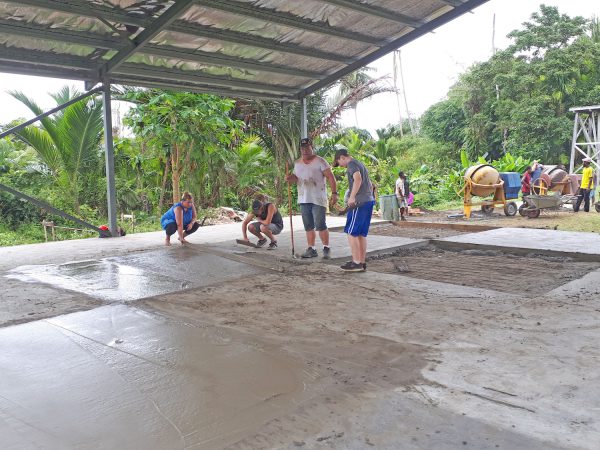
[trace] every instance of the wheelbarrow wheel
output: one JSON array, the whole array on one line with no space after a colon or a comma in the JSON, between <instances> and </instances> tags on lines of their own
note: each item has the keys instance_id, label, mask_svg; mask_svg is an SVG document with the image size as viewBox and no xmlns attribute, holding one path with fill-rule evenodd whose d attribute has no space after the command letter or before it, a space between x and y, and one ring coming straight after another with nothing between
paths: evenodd
<instances>
[{"instance_id":1,"label":"wheelbarrow wheel","mask_svg":"<svg viewBox=\"0 0 600 450\"><path fill-rule=\"evenodd\" d=\"M515 202L508 202L504 207L504 212L506 216L508 216L512 217L516 215L518 210L517 206Z\"/></svg>"},{"instance_id":2,"label":"wheelbarrow wheel","mask_svg":"<svg viewBox=\"0 0 600 450\"><path fill-rule=\"evenodd\" d=\"M485 204L481 206L481 210L484 214L489 215L493 214L494 209L494 205L485 205Z\"/></svg>"},{"instance_id":3,"label":"wheelbarrow wheel","mask_svg":"<svg viewBox=\"0 0 600 450\"><path fill-rule=\"evenodd\" d=\"M526 211L528 219L529 218L536 218L540 216L541 209L532 209Z\"/></svg>"},{"instance_id":4,"label":"wheelbarrow wheel","mask_svg":"<svg viewBox=\"0 0 600 450\"><path fill-rule=\"evenodd\" d=\"M526 217L527 215L526 208L528 207L524 204L523 204L519 206L518 211L519 215L523 217Z\"/></svg>"}]
</instances>

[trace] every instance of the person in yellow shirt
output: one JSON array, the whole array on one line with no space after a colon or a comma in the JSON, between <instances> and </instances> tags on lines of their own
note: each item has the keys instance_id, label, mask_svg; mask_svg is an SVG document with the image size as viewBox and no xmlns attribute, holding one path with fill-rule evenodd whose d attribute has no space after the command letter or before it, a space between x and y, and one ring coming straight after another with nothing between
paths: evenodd
<instances>
[{"instance_id":1,"label":"person in yellow shirt","mask_svg":"<svg viewBox=\"0 0 600 450\"><path fill-rule=\"evenodd\" d=\"M580 208L582 201L584 202L584 211L589 213L590 207L590 193L594 187L593 180L594 176L594 172L591 166L592 158L583 158L583 169L582 182L579 190L578 197L577 201L574 207L574 212L578 212Z\"/></svg>"}]
</instances>

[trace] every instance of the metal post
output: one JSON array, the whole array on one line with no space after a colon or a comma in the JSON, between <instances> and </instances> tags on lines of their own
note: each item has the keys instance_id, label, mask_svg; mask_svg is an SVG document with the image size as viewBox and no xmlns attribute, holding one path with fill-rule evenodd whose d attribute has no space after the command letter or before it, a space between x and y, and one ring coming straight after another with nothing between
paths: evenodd
<instances>
[{"instance_id":1,"label":"metal post","mask_svg":"<svg viewBox=\"0 0 600 450\"><path fill-rule=\"evenodd\" d=\"M112 125L111 95L109 82L103 82L103 102L104 124L104 132L105 150L106 166L108 218L109 222L108 226L113 237L118 236L117 227L117 210L116 193L113 144Z\"/></svg>"},{"instance_id":2,"label":"metal post","mask_svg":"<svg viewBox=\"0 0 600 450\"><path fill-rule=\"evenodd\" d=\"M308 137L307 112L307 104L306 97L303 97L301 101L301 138L305 138Z\"/></svg>"},{"instance_id":3,"label":"metal post","mask_svg":"<svg viewBox=\"0 0 600 450\"><path fill-rule=\"evenodd\" d=\"M574 173L574 167L576 154L576 150L578 133L578 129L579 113L577 112L575 113L574 124L572 142L571 154L569 170L569 173Z\"/></svg>"}]
</instances>

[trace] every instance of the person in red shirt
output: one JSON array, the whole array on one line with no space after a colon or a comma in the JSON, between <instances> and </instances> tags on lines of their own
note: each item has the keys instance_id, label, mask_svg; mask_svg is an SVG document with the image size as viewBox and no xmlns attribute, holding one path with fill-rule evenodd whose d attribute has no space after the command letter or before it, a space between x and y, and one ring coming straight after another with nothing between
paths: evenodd
<instances>
[{"instance_id":1,"label":"person in red shirt","mask_svg":"<svg viewBox=\"0 0 600 450\"><path fill-rule=\"evenodd\" d=\"M531 191L532 173L532 167L528 166L521 180L522 187L521 188L522 196L523 198L530 195Z\"/></svg>"}]
</instances>

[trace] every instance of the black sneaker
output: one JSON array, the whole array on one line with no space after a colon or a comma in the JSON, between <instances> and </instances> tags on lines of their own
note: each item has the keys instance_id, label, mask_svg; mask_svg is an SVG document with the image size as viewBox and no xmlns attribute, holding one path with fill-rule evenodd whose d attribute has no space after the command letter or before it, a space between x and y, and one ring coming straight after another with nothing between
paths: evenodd
<instances>
[{"instance_id":1,"label":"black sneaker","mask_svg":"<svg viewBox=\"0 0 600 450\"><path fill-rule=\"evenodd\" d=\"M352 261L350 261L341 266L342 270L350 272L360 272L365 271L365 266L361 263L356 263Z\"/></svg>"},{"instance_id":2,"label":"black sneaker","mask_svg":"<svg viewBox=\"0 0 600 450\"><path fill-rule=\"evenodd\" d=\"M265 238L266 239L262 239L258 240L257 245L257 247L262 247L267 243L267 239Z\"/></svg>"},{"instance_id":3,"label":"black sneaker","mask_svg":"<svg viewBox=\"0 0 600 450\"><path fill-rule=\"evenodd\" d=\"M304 259L316 257L318 256L318 253L316 249L312 248L308 248L301 256L301 258L305 258Z\"/></svg>"},{"instance_id":4,"label":"black sneaker","mask_svg":"<svg viewBox=\"0 0 600 450\"><path fill-rule=\"evenodd\" d=\"M324 248L323 246L323 254L322 258L326 260L329 260L331 257L330 252L331 254L331 252L330 248L325 246Z\"/></svg>"},{"instance_id":5,"label":"black sneaker","mask_svg":"<svg viewBox=\"0 0 600 450\"><path fill-rule=\"evenodd\" d=\"M365 272L367 269L367 264L365 263L363 263L363 268Z\"/></svg>"},{"instance_id":6,"label":"black sneaker","mask_svg":"<svg viewBox=\"0 0 600 450\"><path fill-rule=\"evenodd\" d=\"M277 246L277 241L273 241L269 244L268 249L269 250L273 250L277 249L278 245Z\"/></svg>"}]
</instances>

